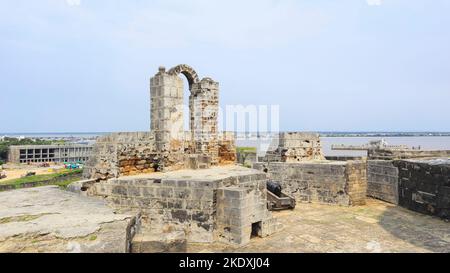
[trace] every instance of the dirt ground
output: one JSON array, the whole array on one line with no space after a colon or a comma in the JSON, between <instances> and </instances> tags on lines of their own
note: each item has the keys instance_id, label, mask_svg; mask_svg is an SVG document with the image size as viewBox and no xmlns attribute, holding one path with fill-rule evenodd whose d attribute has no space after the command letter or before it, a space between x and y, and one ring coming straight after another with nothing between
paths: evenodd
<instances>
[{"instance_id":1,"label":"dirt ground","mask_svg":"<svg viewBox=\"0 0 450 273\"><path fill-rule=\"evenodd\" d=\"M52 165L49 167L40 167L36 165L12 164L8 164L3 166L3 170L2 170L6 175L7 177L0 180L0 184L14 179L20 178L25 175L29 172L36 172L36 175L50 174L55 172L56 171L61 169L64 168L64 165Z\"/></svg>"},{"instance_id":2,"label":"dirt ground","mask_svg":"<svg viewBox=\"0 0 450 273\"><path fill-rule=\"evenodd\" d=\"M359 253L369 253L398 252L402 253L419 252L450 252L450 223L437 218L413 212L397 206L369 198L366 206L345 207L310 204L299 204L294 211L273 212L274 216L285 226L283 230L266 238L255 238L251 240L250 244L243 247L233 247L217 243L211 245L195 244L189 246L188 252L231 252L246 253L250 252L283 253L340 253L344 252Z\"/></svg>"}]
</instances>

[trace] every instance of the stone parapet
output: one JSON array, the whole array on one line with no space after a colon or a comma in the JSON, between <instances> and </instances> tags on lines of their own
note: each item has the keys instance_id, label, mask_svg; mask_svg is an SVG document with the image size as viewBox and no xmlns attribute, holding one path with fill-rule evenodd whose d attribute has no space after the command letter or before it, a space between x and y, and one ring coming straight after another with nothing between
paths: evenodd
<instances>
[{"instance_id":1,"label":"stone parapet","mask_svg":"<svg viewBox=\"0 0 450 273\"><path fill-rule=\"evenodd\" d=\"M324 161L322 162L312 162L290 163L279 162L263 163L254 163L252 168L267 172L269 179L279 182L286 193L295 197L298 202L333 204L348 206L351 205L365 205L367 187L366 166L366 161L356 161L340 162Z\"/></svg>"}]
</instances>

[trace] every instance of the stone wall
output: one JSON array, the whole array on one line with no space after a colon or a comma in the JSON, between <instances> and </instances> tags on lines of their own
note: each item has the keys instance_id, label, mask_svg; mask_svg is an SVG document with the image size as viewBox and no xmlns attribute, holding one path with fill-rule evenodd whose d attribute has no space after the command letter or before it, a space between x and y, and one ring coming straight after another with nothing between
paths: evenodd
<instances>
[{"instance_id":1,"label":"stone wall","mask_svg":"<svg viewBox=\"0 0 450 273\"><path fill-rule=\"evenodd\" d=\"M175 74L167 73L162 66L156 75L150 80L151 120L151 130L155 136L155 143L158 154L164 159L161 163L163 165L162 169L167 170L175 170L183 167L184 163L183 158L185 146L185 142L183 102L183 80Z\"/></svg>"},{"instance_id":2,"label":"stone wall","mask_svg":"<svg viewBox=\"0 0 450 273\"><path fill-rule=\"evenodd\" d=\"M187 172L182 171L163 174L153 174L115 178L95 184L90 191L91 195L103 196L112 206L120 211L134 210L142 212L143 226L155 231L179 230L185 232L188 242L211 242L218 240L233 244L247 244L251 237L252 225L256 223L261 225L260 236L266 235L277 229L276 222L270 221L271 217L270 213L267 209L266 188L266 174L242 167L231 166L214 169L200 170ZM217 177L214 172L222 172ZM191 174L197 176L192 178Z\"/></svg>"},{"instance_id":3,"label":"stone wall","mask_svg":"<svg viewBox=\"0 0 450 273\"><path fill-rule=\"evenodd\" d=\"M93 147L92 156L86 164L83 175L86 179L99 179L103 180L123 176L164 171L164 172L182 169L190 169L209 168L213 163L210 154L192 154L188 152L173 151L171 156L160 152L156 147L155 133L151 132L131 132L127 133L116 133L98 138ZM219 133L218 150L218 165L234 164L236 160L235 134L228 132ZM191 143L189 136L190 132L184 132L185 140L182 141L182 147L188 147ZM176 157L177 161L173 162Z\"/></svg>"},{"instance_id":4,"label":"stone wall","mask_svg":"<svg viewBox=\"0 0 450 273\"><path fill-rule=\"evenodd\" d=\"M346 162L311 162L289 163L280 162L262 163L255 163L252 168L267 172L270 179L281 183L283 189L286 193L295 197L298 202L318 203L344 205L344 206L365 204L367 187L366 166L366 162L362 161L350 161Z\"/></svg>"},{"instance_id":5,"label":"stone wall","mask_svg":"<svg viewBox=\"0 0 450 273\"><path fill-rule=\"evenodd\" d=\"M411 160L400 160L393 163L399 169L399 205L408 209L423 213L440 217L446 219L450 219L450 159Z\"/></svg>"},{"instance_id":6,"label":"stone wall","mask_svg":"<svg viewBox=\"0 0 450 273\"><path fill-rule=\"evenodd\" d=\"M368 186L367 195L381 200L395 204L398 204L398 168L393 165L393 161L385 160L368 160L367 165L367 178Z\"/></svg>"},{"instance_id":7,"label":"stone wall","mask_svg":"<svg viewBox=\"0 0 450 273\"><path fill-rule=\"evenodd\" d=\"M235 134L232 132L223 132L219 134L218 148L219 147L218 153L219 161L219 165L234 164L236 163L237 159L236 147Z\"/></svg>"},{"instance_id":8,"label":"stone wall","mask_svg":"<svg viewBox=\"0 0 450 273\"><path fill-rule=\"evenodd\" d=\"M432 157L450 157L450 150L434 150L429 151L425 150L410 150L388 149L369 149L368 152L368 158L375 160L385 160L408 159L419 158Z\"/></svg>"},{"instance_id":9,"label":"stone wall","mask_svg":"<svg viewBox=\"0 0 450 273\"><path fill-rule=\"evenodd\" d=\"M277 222L273 220L270 213L267 209L266 184L266 179L253 181L249 180L236 186L226 187L219 188L217 198L217 232L218 240L227 243L237 244L241 245L249 243L252 236L256 236L265 237L277 231L280 227Z\"/></svg>"},{"instance_id":10,"label":"stone wall","mask_svg":"<svg viewBox=\"0 0 450 273\"><path fill-rule=\"evenodd\" d=\"M315 160L325 160L322 150L319 134L314 133L292 132L280 133L279 136L274 138L265 156L261 161L268 162L299 162Z\"/></svg>"},{"instance_id":11,"label":"stone wall","mask_svg":"<svg viewBox=\"0 0 450 273\"><path fill-rule=\"evenodd\" d=\"M115 178L124 175L129 175L153 172L160 169L161 159L158 155L155 144L155 138L153 133L147 132L134 132L132 133L115 133L98 138L93 148L93 152L84 169L83 176L90 179L102 179Z\"/></svg>"},{"instance_id":12,"label":"stone wall","mask_svg":"<svg viewBox=\"0 0 450 273\"><path fill-rule=\"evenodd\" d=\"M218 126L219 98L219 83L214 81L210 78L204 78L199 82L193 84L190 99L191 127L195 150L194 152L200 154L208 154L211 158L212 165L217 165L219 162Z\"/></svg>"}]
</instances>

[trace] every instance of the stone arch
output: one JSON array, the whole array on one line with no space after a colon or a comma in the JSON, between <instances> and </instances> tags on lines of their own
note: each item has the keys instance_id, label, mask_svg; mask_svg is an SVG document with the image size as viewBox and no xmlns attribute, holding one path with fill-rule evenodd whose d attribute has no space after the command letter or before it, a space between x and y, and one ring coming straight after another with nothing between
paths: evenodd
<instances>
[{"instance_id":1,"label":"stone arch","mask_svg":"<svg viewBox=\"0 0 450 273\"><path fill-rule=\"evenodd\" d=\"M168 73L172 75L179 75L180 73L184 75L187 79L189 84L189 90L193 89L192 88L192 85L199 82L200 81L198 75L195 70L191 67L187 65L183 64L179 64L181 65L178 65L169 70Z\"/></svg>"}]
</instances>

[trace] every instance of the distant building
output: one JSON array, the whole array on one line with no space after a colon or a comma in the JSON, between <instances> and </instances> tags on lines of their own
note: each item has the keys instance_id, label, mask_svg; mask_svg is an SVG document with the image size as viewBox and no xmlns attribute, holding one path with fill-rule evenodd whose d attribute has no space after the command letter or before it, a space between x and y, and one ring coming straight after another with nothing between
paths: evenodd
<instances>
[{"instance_id":1,"label":"distant building","mask_svg":"<svg viewBox=\"0 0 450 273\"><path fill-rule=\"evenodd\" d=\"M91 154L92 150L92 145L74 144L63 144L59 145L34 145L12 146L9 147L8 160L11 163L36 163L55 162L59 163L66 162L86 162L89 158Z\"/></svg>"}]
</instances>

